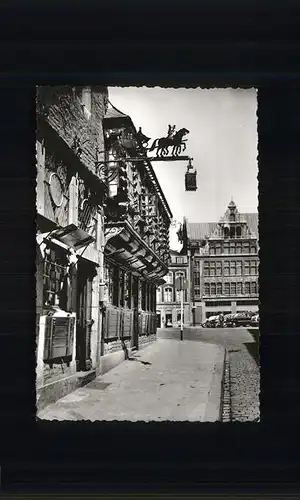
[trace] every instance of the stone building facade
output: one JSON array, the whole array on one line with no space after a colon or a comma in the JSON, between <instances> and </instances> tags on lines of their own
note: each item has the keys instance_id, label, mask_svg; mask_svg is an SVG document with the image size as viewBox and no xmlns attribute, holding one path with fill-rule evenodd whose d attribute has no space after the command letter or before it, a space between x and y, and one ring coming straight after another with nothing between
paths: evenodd
<instances>
[{"instance_id":1,"label":"stone building facade","mask_svg":"<svg viewBox=\"0 0 300 500\"><path fill-rule=\"evenodd\" d=\"M188 260L187 255L183 255L176 251L171 250L170 253L169 272L164 278L164 283L157 288L157 326L162 328L170 326L175 327L180 327L181 321L181 299L180 292L176 290L175 281L177 277L182 276L186 279L188 279ZM184 298L183 321L184 325L189 325L190 297L190 289L184 290Z\"/></svg>"},{"instance_id":2,"label":"stone building facade","mask_svg":"<svg viewBox=\"0 0 300 500\"><path fill-rule=\"evenodd\" d=\"M166 273L169 254L169 227L172 215L145 151L139 143L134 125L129 117L110 106L106 87L62 86L58 87L39 87L37 91L37 135L36 146L37 168L36 200L37 212L37 269L36 273L37 343L37 409L59 398L121 362L130 350L155 339L156 329L156 288Z\"/></svg>"},{"instance_id":3,"label":"stone building facade","mask_svg":"<svg viewBox=\"0 0 300 500\"><path fill-rule=\"evenodd\" d=\"M258 213L240 213L232 199L224 215L217 223L190 223L185 219L178 235L183 245L182 253L188 255L190 284L190 324L201 324L207 317L221 313L225 314L243 311L258 311L259 305L259 264Z\"/></svg>"}]
</instances>

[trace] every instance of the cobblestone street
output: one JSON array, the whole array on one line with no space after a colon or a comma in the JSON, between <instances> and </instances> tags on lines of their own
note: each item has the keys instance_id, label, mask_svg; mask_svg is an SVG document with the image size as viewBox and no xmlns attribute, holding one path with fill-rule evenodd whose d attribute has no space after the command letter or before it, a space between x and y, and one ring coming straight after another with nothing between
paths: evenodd
<instances>
[{"instance_id":1,"label":"cobblestone street","mask_svg":"<svg viewBox=\"0 0 300 500\"><path fill-rule=\"evenodd\" d=\"M220 417L221 383L223 374L224 350L222 346L206 342L182 341L163 339L159 339L152 344L139 351L130 359L125 361L104 375L99 377L83 388L77 390L42 410L37 416L42 419L53 420L88 420L95 421L99 420L160 421L166 420L181 421L217 421Z\"/></svg>"}]
</instances>

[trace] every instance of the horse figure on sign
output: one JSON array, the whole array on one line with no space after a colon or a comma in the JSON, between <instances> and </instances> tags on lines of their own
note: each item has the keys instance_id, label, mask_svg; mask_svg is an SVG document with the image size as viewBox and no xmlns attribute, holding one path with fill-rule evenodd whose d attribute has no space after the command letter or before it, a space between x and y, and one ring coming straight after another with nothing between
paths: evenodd
<instances>
[{"instance_id":1,"label":"horse figure on sign","mask_svg":"<svg viewBox=\"0 0 300 500\"><path fill-rule=\"evenodd\" d=\"M175 132L175 126L172 127L169 125L168 137L166 137L155 139L152 145L148 151L150 152L157 148L157 153L156 151L157 156L164 156L168 155L170 146L173 146L172 152L172 156L178 156L181 152L183 147L183 152L186 148L186 141L182 138L188 134L189 134L189 130L183 128Z\"/></svg>"}]
</instances>

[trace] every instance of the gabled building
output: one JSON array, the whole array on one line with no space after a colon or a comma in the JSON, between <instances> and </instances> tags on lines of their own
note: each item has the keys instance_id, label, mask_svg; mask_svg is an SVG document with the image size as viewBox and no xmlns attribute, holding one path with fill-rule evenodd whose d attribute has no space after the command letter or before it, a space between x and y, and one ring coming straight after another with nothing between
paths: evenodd
<instances>
[{"instance_id":1,"label":"gabled building","mask_svg":"<svg viewBox=\"0 0 300 500\"><path fill-rule=\"evenodd\" d=\"M208 317L222 312L224 314L242 311L258 311L259 303L258 276L259 268L258 213L240 213L232 199L224 215L218 222L204 223L190 223L185 219L178 235L183 245L182 253L188 255L189 265L190 287L190 324L201 324Z\"/></svg>"}]
</instances>

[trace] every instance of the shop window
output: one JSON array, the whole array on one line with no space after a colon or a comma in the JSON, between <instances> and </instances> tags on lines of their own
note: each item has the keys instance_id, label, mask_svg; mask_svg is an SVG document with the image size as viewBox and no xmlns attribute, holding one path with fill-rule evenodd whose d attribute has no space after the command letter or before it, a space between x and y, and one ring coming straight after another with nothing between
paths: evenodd
<instances>
[{"instance_id":1,"label":"shop window","mask_svg":"<svg viewBox=\"0 0 300 500\"><path fill-rule=\"evenodd\" d=\"M171 287L168 287L164 289L164 302L172 302L172 298L173 290Z\"/></svg>"},{"instance_id":2,"label":"shop window","mask_svg":"<svg viewBox=\"0 0 300 500\"><path fill-rule=\"evenodd\" d=\"M222 295L222 283L220 282L218 283L217 284L217 295Z\"/></svg>"}]
</instances>

